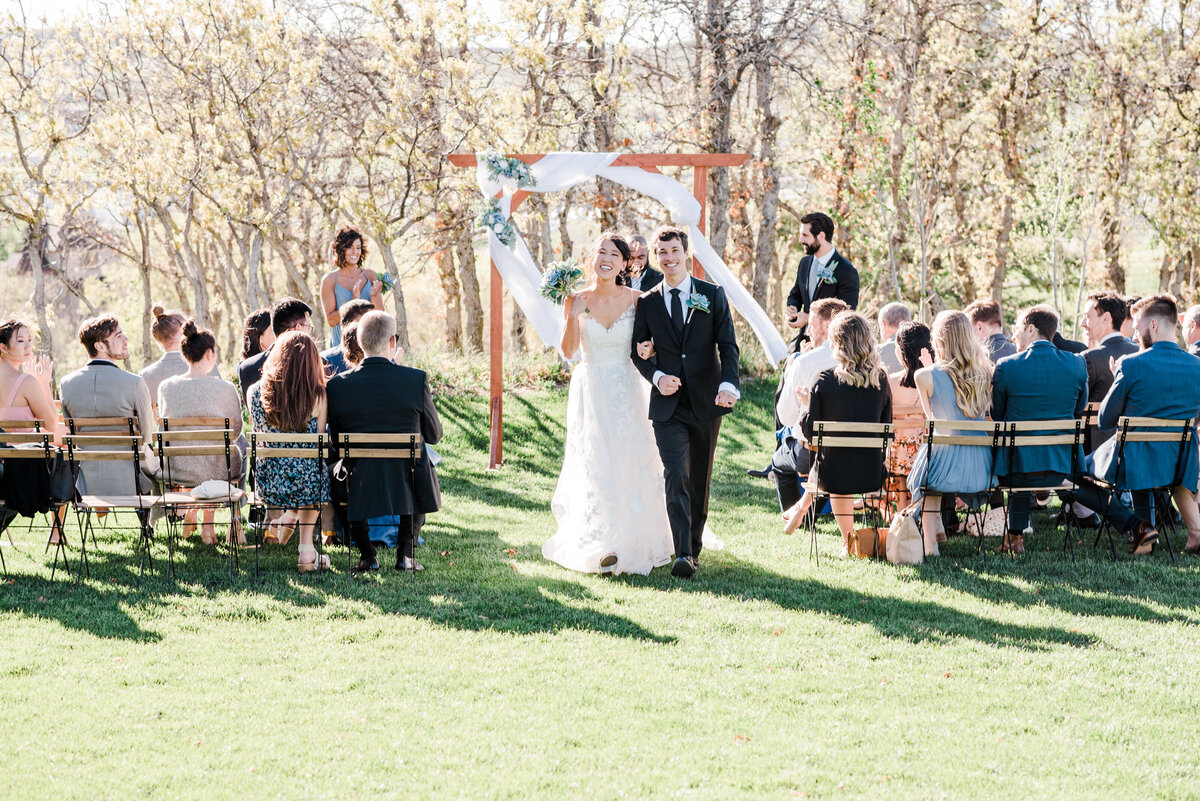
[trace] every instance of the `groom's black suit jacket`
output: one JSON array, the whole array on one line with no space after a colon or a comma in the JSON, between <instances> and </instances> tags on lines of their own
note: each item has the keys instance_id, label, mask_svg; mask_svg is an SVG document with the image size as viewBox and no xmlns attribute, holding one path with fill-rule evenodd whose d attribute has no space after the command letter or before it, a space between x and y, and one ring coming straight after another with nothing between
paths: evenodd
<instances>
[{"instance_id":1,"label":"groom's black suit jacket","mask_svg":"<svg viewBox=\"0 0 1200 801\"><path fill-rule=\"evenodd\" d=\"M641 295L637 302L631 355L636 368L652 384L649 419L661 422L671 419L681 396L687 397L696 419L709 420L732 410L714 404L720 384L727 383L739 388L738 367L739 352L727 299L722 287L692 277L692 293L702 295L709 300L709 311L685 308L686 320L682 337L677 336L664 302L664 293L668 288L665 281ZM655 371L681 378L687 392L664 396L652 382ZM656 354L649 360L641 359L637 353L637 343L653 339Z\"/></svg>"}]
</instances>

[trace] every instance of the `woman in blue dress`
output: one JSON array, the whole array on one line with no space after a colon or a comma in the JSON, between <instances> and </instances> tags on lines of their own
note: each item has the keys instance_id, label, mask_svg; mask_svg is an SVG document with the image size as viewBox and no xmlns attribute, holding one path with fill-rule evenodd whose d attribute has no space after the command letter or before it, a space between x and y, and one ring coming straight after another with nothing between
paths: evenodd
<instances>
[{"instance_id":1,"label":"woman in blue dress","mask_svg":"<svg viewBox=\"0 0 1200 801\"><path fill-rule=\"evenodd\" d=\"M360 231L347 225L336 233L333 243L335 270L325 275L321 283L322 306L327 323L332 326L328 347L333 348L340 346L341 334L341 306L356 298L370 301L375 309L384 310L381 298L383 285L374 271L362 268L366 255L365 241Z\"/></svg>"},{"instance_id":2,"label":"woman in blue dress","mask_svg":"<svg viewBox=\"0 0 1200 801\"><path fill-rule=\"evenodd\" d=\"M917 371L914 376L921 404L928 419L937 421L984 420L991 403L991 362L973 335L970 320L960 311L943 311L935 318L932 334L936 362L932 365ZM966 445L937 445L930 449L922 443L906 483L914 498L923 496L922 525L927 556L939 556L937 542L942 492L964 495L982 493L992 486L992 448ZM983 436L983 432L964 431L940 424L935 428L938 434Z\"/></svg>"}]
</instances>

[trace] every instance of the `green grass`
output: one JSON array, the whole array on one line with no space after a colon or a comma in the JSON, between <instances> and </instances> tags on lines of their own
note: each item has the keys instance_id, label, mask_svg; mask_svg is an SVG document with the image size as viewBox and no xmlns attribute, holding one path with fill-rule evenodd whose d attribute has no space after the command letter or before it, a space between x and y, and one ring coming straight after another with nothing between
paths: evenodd
<instances>
[{"instance_id":1,"label":"green grass","mask_svg":"<svg viewBox=\"0 0 1200 801\"><path fill-rule=\"evenodd\" d=\"M548 505L560 460L566 392L545 391L507 396L506 466L486 473L486 399L465 394L442 398L444 510L431 518L419 556L428 569L415 580L389 572L347 583L344 551L335 555L335 571L317 579L294 574L295 546L265 552L262 581L222 581L223 558L194 539L181 547L177 585L155 573L139 588L131 538L102 532L89 581L49 581L49 560L20 523L5 549L10 577L0 588L0 747L5 755L0 797L17 799L130 798L739 798L1197 798L1195 677L1200 674L1197 559L1172 568L1164 555L1114 564L1086 542L1073 566L1044 518L1024 559L979 558L965 539L951 539L941 560L900 569L877 561L809 560L807 540L782 536L771 491L743 474L767 453L771 386L757 381L722 429L711 519L727 550L705 553L702 573L686 584L666 574L608 579L566 572L540 559L540 544L554 532ZM838 541L827 524L821 550L831 556Z\"/></svg>"}]
</instances>

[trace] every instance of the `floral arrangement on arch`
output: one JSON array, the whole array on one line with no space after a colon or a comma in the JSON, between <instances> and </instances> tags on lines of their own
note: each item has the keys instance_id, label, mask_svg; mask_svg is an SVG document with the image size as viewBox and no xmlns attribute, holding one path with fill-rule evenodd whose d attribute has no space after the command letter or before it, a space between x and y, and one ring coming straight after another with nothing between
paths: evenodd
<instances>
[{"instance_id":1,"label":"floral arrangement on arch","mask_svg":"<svg viewBox=\"0 0 1200 801\"><path fill-rule=\"evenodd\" d=\"M505 247L512 248L516 240L516 232L511 220L505 216L500 206L499 201L494 198L490 198L481 203L477 215L477 221L478 227L493 234Z\"/></svg>"},{"instance_id":2,"label":"floral arrangement on arch","mask_svg":"<svg viewBox=\"0 0 1200 801\"><path fill-rule=\"evenodd\" d=\"M567 260L552 262L543 273L539 290L539 294L557 305L563 305L566 299L584 285L583 271L573 261Z\"/></svg>"},{"instance_id":3,"label":"floral arrangement on arch","mask_svg":"<svg viewBox=\"0 0 1200 801\"><path fill-rule=\"evenodd\" d=\"M535 186L535 181L528 165L516 158L510 158L497 151L493 150L483 153L482 159L491 180L503 180L513 183L517 189Z\"/></svg>"}]
</instances>

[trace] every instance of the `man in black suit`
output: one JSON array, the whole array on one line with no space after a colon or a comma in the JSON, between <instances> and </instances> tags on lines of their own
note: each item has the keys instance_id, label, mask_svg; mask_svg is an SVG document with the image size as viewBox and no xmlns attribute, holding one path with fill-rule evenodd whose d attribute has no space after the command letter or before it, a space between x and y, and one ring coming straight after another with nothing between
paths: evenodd
<instances>
[{"instance_id":1,"label":"man in black suit","mask_svg":"<svg viewBox=\"0 0 1200 801\"><path fill-rule=\"evenodd\" d=\"M799 331L790 345L792 353L799 349L801 341L807 338L807 328L812 302L824 298L835 297L843 301L852 309L856 309L859 298L859 274L850 261L837 252L831 244L834 233L834 221L828 216L817 211L802 216L800 242L805 246L806 254L799 263L796 281L787 298L787 325Z\"/></svg>"},{"instance_id":2,"label":"man in black suit","mask_svg":"<svg viewBox=\"0 0 1200 801\"><path fill-rule=\"evenodd\" d=\"M341 433L420 433L425 443L434 444L441 438L442 430L425 372L392 363L397 344L395 317L381 311L370 311L358 323L359 343L365 354L359 369L330 378L327 388L329 434L335 444ZM378 570L378 563L367 525L367 519L384 516L400 516L396 570L422 570L413 555L414 539L426 513L436 512L440 506L440 488L431 461L422 454L411 476L409 460L367 459L349 465L347 517L351 536L362 554L354 572Z\"/></svg>"},{"instance_id":3,"label":"man in black suit","mask_svg":"<svg viewBox=\"0 0 1200 801\"><path fill-rule=\"evenodd\" d=\"M688 271L688 237L685 230L663 226L653 237L656 259L664 274L664 282L637 299L631 356L637 369L652 385L649 412L664 470L667 510L675 545L675 558L671 575L688 579L696 572L708 507L712 463L722 416L730 411L740 397L738 370L739 353L728 303L722 287L692 277ZM640 357L637 345L652 340L655 352L649 359Z\"/></svg>"},{"instance_id":4,"label":"man in black suit","mask_svg":"<svg viewBox=\"0 0 1200 801\"><path fill-rule=\"evenodd\" d=\"M629 240L631 253L628 265L624 271L618 276L618 284L643 292L649 291L662 282L663 278L662 273L648 266L648 245L645 238L639 235L633 235Z\"/></svg>"},{"instance_id":5,"label":"man in black suit","mask_svg":"<svg viewBox=\"0 0 1200 801\"><path fill-rule=\"evenodd\" d=\"M1138 347L1119 332L1127 317L1127 305L1121 297L1111 292L1095 292L1087 297L1082 323L1091 347L1083 353L1087 368L1088 380L1088 403L1098 403L1104 399L1113 383L1114 377L1111 365L1124 356L1138 351ZM1111 437L1113 431L1103 432L1094 422L1087 428L1085 444L1086 452L1090 453Z\"/></svg>"},{"instance_id":6,"label":"man in black suit","mask_svg":"<svg viewBox=\"0 0 1200 801\"><path fill-rule=\"evenodd\" d=\"M1001 359L1017 353L1016 345L1005 335L1000 304L992 300L976 300L968 305L963 311L971 321L977 341L983 346L993 365Z\"/></svg>"},{"instance_id":7,"label":"man in black suit","mask_svg":"<svg viewBox=\"0 0 1200 801\"><path fill-rule=\"evenodd\" d=\"M271 306L271 325L276 338L289 331L296 330L311 334L313 327L311 321L311 307L302 301L294 298L285 298ZM239 384L245 405L248 389L260 380L264 364L274 346L241 362L238 367Z\"/></svg>"},{"instance_id":8,"label":"man in black suit","mask_svg":"<svg viewBox=\"0 0 1200 801\"><path fill-rule=\"evenodd\" d=\"M1084 343L1065 338L1060 332L1056 332L1052 341L1052 344L1059 349L1071 353L1081 353L1087 350L1089 346Z\"/></svg>"}]
</instances>

